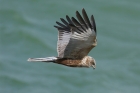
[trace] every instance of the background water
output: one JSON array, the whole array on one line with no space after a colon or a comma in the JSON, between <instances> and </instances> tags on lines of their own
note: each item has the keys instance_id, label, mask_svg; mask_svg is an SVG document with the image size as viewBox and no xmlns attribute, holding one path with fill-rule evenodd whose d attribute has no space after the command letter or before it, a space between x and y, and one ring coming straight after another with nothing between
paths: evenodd
<instances>
[{"instance_id":1,"label":"background water","mask_svg":"<svg viewBox=\"0 0 140 93\"><path fill-rule=\"evenodd\" d=\"M90 1L82 0L57 0L59 1L53 0L0 0L0 93L140 93L140 32L140 0L88 0ZM57 38L57 30L52 26L56 24L55 21L60 21L59 17L65 18L65 15L74 16L75 18L75 12L77 9L80 13L84 7L89 15L94 14L97 26L98 36L98 46L91 51L89 55L95 58L97 63L96 69L94 70L91 68L73 68L62 66L57 64L49 63L32 63L26 61L30 57L36 57L57 56L56 48Z\"/></svg>"}]
</instances>

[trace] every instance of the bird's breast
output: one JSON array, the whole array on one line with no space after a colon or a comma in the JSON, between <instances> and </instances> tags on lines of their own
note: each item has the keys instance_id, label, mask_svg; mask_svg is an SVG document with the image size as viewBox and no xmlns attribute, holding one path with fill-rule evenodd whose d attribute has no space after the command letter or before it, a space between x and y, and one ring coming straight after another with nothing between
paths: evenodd
<instances>
[{"instance_id":1,"label":"bird's breast","mask_svg":"<svg viewBox=\"0 0 140 93\"><path fill-rule=\"evenodd\" d=\"M71 59L61 58L63 59L59 59L55 62L54 63L60 64L71 67L85 67L87 66L82 66L81 62L82 64L82 59Z\"/></svg>"}]
</instances>

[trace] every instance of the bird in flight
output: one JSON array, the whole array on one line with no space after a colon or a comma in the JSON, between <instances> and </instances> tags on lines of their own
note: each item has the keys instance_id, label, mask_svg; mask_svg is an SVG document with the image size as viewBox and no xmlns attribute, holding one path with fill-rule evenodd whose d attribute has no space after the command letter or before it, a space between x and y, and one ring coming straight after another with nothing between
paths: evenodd
<instances>
[{"instance_id":1,"label":"bird in flight","mask_svg":"<svg viewBox=\"0 0 140 93\"><path fill-rule=\"evenodd\" d=\"M97 36L96 27L95 21L93 15L91 15L91 19L89 21L89 19L85 10L86 9L82 9L82 17L78 11L76 11L76 15L77 19L73 18L75 17L70 18L67 14L66 16L66 20L62 18L59 19L63 22L55 22L59 25L58 26L54 26L58 31L58 38L57 47L58 57L54 57L36 58L29 58L28 61L43 62L51 62L67 66L72 67L91 67L95 68L96 67L96 63L95 59L89 56L87 56L88 54L91 50L93 48L97 45L97 41L96 34Z\"/></svg>"}]
</instances>

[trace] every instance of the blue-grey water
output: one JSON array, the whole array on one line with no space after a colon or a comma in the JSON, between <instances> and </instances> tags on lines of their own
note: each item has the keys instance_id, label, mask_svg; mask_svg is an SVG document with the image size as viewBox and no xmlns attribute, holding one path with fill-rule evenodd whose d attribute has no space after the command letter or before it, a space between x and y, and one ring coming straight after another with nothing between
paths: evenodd
<instances>
[{"instance_id":1,"label":"blue-grey water","mask_svg":"<svg viewBox=\"0 0 140 93\"><path fill-rule=\"evenodd\" d=\"M14 0L0 0L0 93L140 93L140 0L79 0ZM59 17L60 18L65 18L65 15L74 16L75 18L75 12L77 9L80 13L84 7L90 17L91 14L93 14L95 18L97 26L97 32L98 45L88 54L96 59L97 65L95 71L91 68L72 68L56 64L50 63L35 63L27 62L28 57L38 57L57 56L56 48L57 42L57 35L58 31L52 26L56 25L55 21L60 21Z\"/></svg>"}]
</instances>

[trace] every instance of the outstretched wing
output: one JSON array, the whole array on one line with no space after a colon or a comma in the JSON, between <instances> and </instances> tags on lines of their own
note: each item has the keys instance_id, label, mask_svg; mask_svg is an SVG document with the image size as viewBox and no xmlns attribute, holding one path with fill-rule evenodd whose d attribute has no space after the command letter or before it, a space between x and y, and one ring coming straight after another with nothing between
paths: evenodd
<instances>
[{"instance_id":1,"label":"outstretched wing","mask_svg":"<svg viewBox=\"0 0 140 93\"><path fill-rule=\"evenodd\" d=\"M96 41L96 28L95 21L93 16L92 14L90 22L89 19L84 9L82 10L83 18L82 17L78 11L76 11L76 14L78 21L73 17L70 19L67 15L66 17L67 21L66 21L63 19L60 20L64 23L64 25L58 22L55 22L60 26L54 26L59 29L58 44L57 48L58 52L58 57L65 58L70 58L75 59L75 58L79 59L82 58L88 54L93 47L95 47L97 42Z\"/></svg>"}]
</instances>

